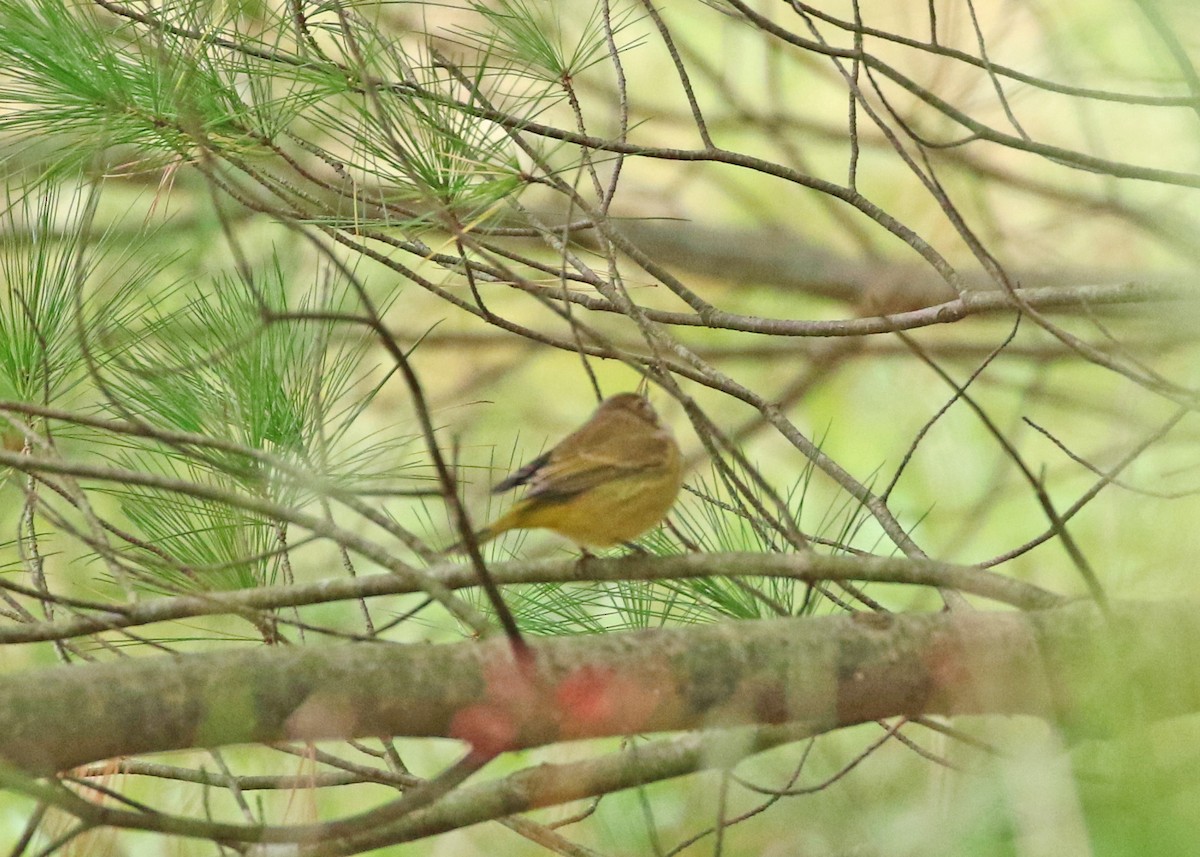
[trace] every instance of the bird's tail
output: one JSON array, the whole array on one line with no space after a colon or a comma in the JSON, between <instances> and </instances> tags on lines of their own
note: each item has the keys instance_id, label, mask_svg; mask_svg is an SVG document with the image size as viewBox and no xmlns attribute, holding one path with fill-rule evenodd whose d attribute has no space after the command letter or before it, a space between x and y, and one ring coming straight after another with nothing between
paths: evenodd
<instances>
[{"instance_id":1,"label":"bird's tail","mask_svg":"<svg viewBox=\"0 0 1200 857\"><path fill-rule=\"evenodd\" d=\"M497 536L500 532L489 525L478 530L474 534L474 540L477 545L481 546ZM460 540L439 551L439 555L443 556L447 556L459 553L465 553L467 549L467 544L466 540Z\"/></svg>"},{"instance_id":2,"label":"bird's tail","mask_svg":"<svg viewBox=\"0 0 1200 857\"><path fill-rule=\"evenodd\" d=\"M530 506L530 501L526 499L515 504L503 515L491 523L475 532L474 537L477 544L481 545L509 530L522 527L527 523L527 512ZM466 551L466 541L459 541L441 551L441 555L446 555Z\"/></svg>"}]
</instances>

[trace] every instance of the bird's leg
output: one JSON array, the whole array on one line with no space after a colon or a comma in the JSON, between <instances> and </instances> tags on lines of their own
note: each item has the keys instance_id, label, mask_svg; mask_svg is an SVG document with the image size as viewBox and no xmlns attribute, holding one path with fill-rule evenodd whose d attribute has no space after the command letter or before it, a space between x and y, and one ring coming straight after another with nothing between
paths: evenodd
<instances>
[{"instance_id":1,"label":"bird's leg","mask_svg":"<svg viewBox=\"0 0 1200 857\"><path fill-rule=\"evenodd\" d=\"M587 579L587 565L598 558L588 548L582 545L578 545L580 554L575 563L575 573L578 578L583 579Z\"/></svg>"}]
</instances>

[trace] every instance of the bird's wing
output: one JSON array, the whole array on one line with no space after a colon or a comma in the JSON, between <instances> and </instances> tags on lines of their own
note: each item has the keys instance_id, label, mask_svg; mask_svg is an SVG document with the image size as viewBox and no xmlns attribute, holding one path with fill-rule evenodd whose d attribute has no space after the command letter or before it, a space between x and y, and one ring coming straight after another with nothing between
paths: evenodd
<instances>
[{"instance_id":1,"label":"bird's wing","mask_svg":"<svg viewBox=\"0 0 1200 857\"><path fill-rule=\"evenodd\" d=\"M517 486L525 484L530 481L541 468L545 466L550 459L552 450L539 456L515 471L493 487L492 493L501 493Z\"/></svg>"},{"instance_id":2,"label":"bird's wing","mask_svg":"<svg viewBox=\"0 0 1200 857\"><path fill-rule=\"evenodd\" d=\"M669 447L673 442L668 433L633 414L614 413L604 421L592 420L564 439L555 447L514 472L496 485L492 492L501 492L522 484L530 485L526 498L567 499L605 482L663 464L670 453Z\"/></svg>"},{"instance_id":3,"label":"bird's wing","mask_svg":"<svg viewBox=\"0 0 1200 857\"><path fill-rule=\"evenodd\" d=\"M655 467L664 463L669 453L668 446L670 439L660 432L643 431L635 434L615 433L603 438L592 438L586 447L580 446L564 449L562 444L551 451L549 460L535 472L529 481L530 489L528 496L549 499L564 499L592 489L598 485Z\"/></svg>"}]
</instances>

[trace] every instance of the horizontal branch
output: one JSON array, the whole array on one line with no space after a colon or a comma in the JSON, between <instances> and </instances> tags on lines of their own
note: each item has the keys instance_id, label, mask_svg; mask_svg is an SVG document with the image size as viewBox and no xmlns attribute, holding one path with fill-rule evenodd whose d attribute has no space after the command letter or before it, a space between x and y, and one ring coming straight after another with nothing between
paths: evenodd
<instances>
[{"instance_id":1,"label":"horizontal branch","mask_svg":"<svg viewBox=\"0 0 1200 857\"><path fill-rule=\"evenodd\" d=\"M803 582L845 581L909 584L953 589L1025 609L1046 608L1063 602L1062 597L1028 583L977 568L897 557L859 557L789 554L726 553L662 557L593 558L582 564L575 560L517 561L493 564L488 567L498 584L677 580L711 576L787 578ZM301 585L260 587L239 590L157 598L136 603L115 605L112 610L55 621L31 622L0 627L0 644L43 642L200 616L233 614L391 595L409 594L424 591L420 580L407 575L389 573L323 580ZM448 565L427 568L426 575L450 591L479 585L478 575L470 565Z\"/></svg>"},{"instance_id":2,"label":"horizontal branch","mask_svg":"<svg viewBox=\"0 0 1200 857\"><path fill-rule=\"evenodd\" d=\"M484 755L573 739L803 720L823 730L899 715L1024 714L1060 720L1082 730L1106 729L1130 717L1163 717L1200 710L1200 636L1194 633L1197 603L1116 604L1109 619L1084 602L1042 611L804 617L531 641L533 659L517 665L505 640L438 645L355 644L316 648L265 648L44 669L0 678L0 760L37 776L113 756L234 744L392 735L460 738Z\"/></svg>"},{"instance_id":3,"label":"horizontal branch","mask_svg":"<svg viewBox=\"0 0 1200 857\"><path fill-rule=\"evenodd\" d=\"M879 283L885 270L897 285L872 286L865 282L856 287L864 299L863 314L856 318L812 319L749 315L712 308L701 312L692 312L639 307L647 319L668 326L716 329L778 337L858 337L885 334L959 322L967 318L1015 312L1020 308L1012 295L996 287L964 290L961 297L933 301L931 285L925 294L907 284L912 266L899 265L876 269L874 280ZM1104 307L1131 307L1159 304L1163 313L1171 311L1170 304L1195 305L1196 292L1186 281L1170 282L1159 279L1136 279L1123 282L1063 285L1014 289L1015 296L1034 309L1092 313ZM592 311L613 314L626 314L604 297L585 292L565 292L557 287L524 286L522 290L549 300L565 301ZM909 305L915 308L877 314L873 309Z\"/></svg>"}]
</instances>

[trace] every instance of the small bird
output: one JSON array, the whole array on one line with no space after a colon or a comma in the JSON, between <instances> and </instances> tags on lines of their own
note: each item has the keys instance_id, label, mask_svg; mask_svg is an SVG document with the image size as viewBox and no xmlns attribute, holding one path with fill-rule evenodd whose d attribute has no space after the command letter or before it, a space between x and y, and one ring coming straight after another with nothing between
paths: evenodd
<instances>
[{"instance_id":1,"label":"small bird","mask_svg":"<svg viewBox=\"0 0 1200 857\"><path fill-rule=\"evenodd\" d=\"M669 428L661 421L646 397L635 393L622 393L606 399L587 422L545 453L511 474L494 487L495 494L526 484L529 491L508 512L475 534L480 544L510 529L549 529L585 548L602 548L635 539L663 520L675 501L682 484L681 451Z\"/></svg>"}]
</instances>

